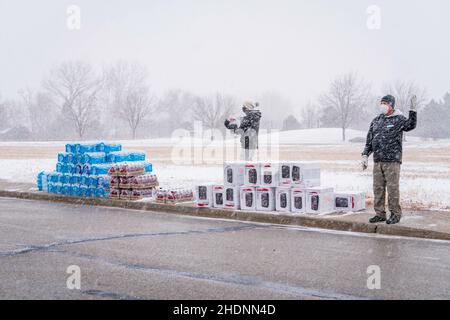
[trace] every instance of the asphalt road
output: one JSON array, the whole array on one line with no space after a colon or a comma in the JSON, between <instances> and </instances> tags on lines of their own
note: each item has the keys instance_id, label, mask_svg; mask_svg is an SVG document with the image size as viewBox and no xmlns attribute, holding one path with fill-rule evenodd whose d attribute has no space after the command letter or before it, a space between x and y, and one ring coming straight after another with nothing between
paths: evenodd
<instances>
[{"instance_id":1,"label":"asphalt road","mask_svg":"<svg viewBox=\"0 0 450 320\"><path fill-rule=\"evenodd\" d=\"M389 299L393 298L402 299L450 299L450 242L325 231L251 223L189 217L171 214L146 212L111 208L81 206L35 201L0 198L0 299ZM79 266L81 272L80 289L67 289L67 268L72 265ZM380 289L369 289L367 268L372 265L381 267Z\"/></svg>"}]
</instances>

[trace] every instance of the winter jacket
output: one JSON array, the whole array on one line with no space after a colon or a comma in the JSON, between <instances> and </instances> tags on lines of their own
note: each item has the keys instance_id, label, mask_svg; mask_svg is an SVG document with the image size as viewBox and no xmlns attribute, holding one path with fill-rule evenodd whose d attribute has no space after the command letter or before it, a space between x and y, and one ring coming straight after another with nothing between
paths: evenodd
<instances>
[{"instance_id":1,"label":"winter jacket","mask_svg":"<svg viewBox=\"0 0 450 320\"><path fill-rule=\"evenodd\" d=\"M240 140L242 149L258 149L258 139L260 120L261 116L261 112L257 110L252 110L247 113L242 119L239 127L234 124L230 124L228 120L225 121L225 127L229 129L234 131L234 133L242 135L241 136Z\"/></svg>"},{"instance_id":2,"label":"winter jacket","mask_svg":"<svg viewBox=\"0 0 450 320\"><path fill-rule=\"evenodd\" d=\"M362 154L369 156L372 152L374 155L374 162L397 162L402 163L402 151L403 131L407 132L412 130L416 127L417 121L417 113L414 111L410 111L408 120L402 113L396 109L392 115L388 116L381 114L372 121L367 135L365 148Z\"/></svg>"}]
</instances>

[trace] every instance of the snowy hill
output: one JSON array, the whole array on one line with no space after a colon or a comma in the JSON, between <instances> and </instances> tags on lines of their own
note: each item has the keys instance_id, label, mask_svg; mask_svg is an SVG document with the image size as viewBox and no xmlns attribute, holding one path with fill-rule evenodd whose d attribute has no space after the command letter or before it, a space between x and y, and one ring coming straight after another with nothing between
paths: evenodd
<instances>
[{"instance_id":1,"label":"snowy hill","mask_svg":"<svg viewBox=\"0 0 450 320\"><path fill-rule=\"evenodd\" d=\"M350 129L346 129L346 142L342 142L342 132L340 128L317 128L315 129L308 129L285 131L279 131L266 134L261 129L260 136L261 142L270 141L276 142L278 138L281 145L306 144L336 145L337 144L348 144L348 141L354 138L361 138L365 139L367 132ZM172 146L181 142L180 137L166 138L145 139L131 140L119 140L114 142L123 143L127 148L134 147L167 146ZM50 146L59 147L63 148L68 141L44 141L40 142L32 141L26 142L2 141L0 146L39 146L43 147ZM191 142L195 145L212 145L208 135L206 134L203 139L189 137L184 139L185 143ZM408 136L408 142L414 142L418 143L422 141L419 137ZM239 136L233 136L236 138L227 140L227 143L235 143ZM439 144L443 142L447 142L450 140L437 140L434 144ZM222 142L218 138L217 143Z\"/></svg>"}]
</instances>

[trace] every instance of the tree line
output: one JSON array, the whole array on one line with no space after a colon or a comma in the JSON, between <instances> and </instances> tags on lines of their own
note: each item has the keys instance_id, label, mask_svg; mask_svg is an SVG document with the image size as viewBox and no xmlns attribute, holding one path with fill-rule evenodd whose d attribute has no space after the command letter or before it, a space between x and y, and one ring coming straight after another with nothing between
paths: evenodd
<instances>
[{"instance_id":1,"label":"tree line","mask_svg":"<svg viewBox=\"0 0 450 320\"><path fill-rule=\"evenodd\" d=\"M29 140L94 139L113 139L167 137L176 129L193 130L193 121L200 121L206 129L224 130L223 121L228 116L239 112L240 101L235 96L219 92L212 95L202 96L180 89L170 89L160 96L155 95L149 82L149 73L146 67L136 62L118 61L99 70L86 61L67 61L53 67L43 78L40 87L36 89L24 88L19 91L19 98L11 99L0 98L0 139ZM367 130L369 123L377 114L380 97L388 93L396 97L396 108L405 114L408 112L410 97L415 94L418 98L419 123L416 132L423 137L436 138L450 138L448 122L450 109L450 94L446 94L441 100L428 100L426 90L413 81L397 81L383 86L382 93L374 94L371 85L362 77L356 73L351 72L336 77L330 81L328 89L302 107L294 105L277 92L263 92L258 98L263 115L261 128L288 130L327 127L338 127L342 129L342 140L346 140L346 130L350 128L354 129Z\"/></svg>"}]
</instances>

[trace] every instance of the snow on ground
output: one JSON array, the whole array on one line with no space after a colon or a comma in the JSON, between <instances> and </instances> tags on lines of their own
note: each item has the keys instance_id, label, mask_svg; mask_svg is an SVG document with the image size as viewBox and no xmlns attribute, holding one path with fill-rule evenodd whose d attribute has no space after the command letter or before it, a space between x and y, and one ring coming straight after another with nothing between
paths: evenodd
<instances>
[{"instance_id":1,"label":"snow on ground","mask_svg":"<svg viewBox=\"0 0 450 320\"><path fill-rule=\"evenodd\" d=\"M429 163L417 161L409 161L402 164L401 187L401 196L404 204L417 205L434 209L450 208L450 161L446 161L441 151L450 148L450 140L427 141L408 135L408 141L405 148L415 152L427 152L429 160L436 153L436 162ZM204 166L176 165L168 158L169 154L163 154L152 161L152 155L149 155L162 186L173 187L192 187L196 184L205 182L222 183L222 166L217 164ZM331 155L335 151L350 150L354 153L354 147L358 148L363 144L359 145L341 141L341 129L335 128L323 128L319 129L298 130L278 132L268 136L261 132L261 141L279 141L281 145L285 146L284 152L288 152L295 145L304 145L315 150L314 144L323 151L331 151ZM357 160L334 160L329 153L317 160L323 165L322 174L322 185L332 186L337 190L358 190L365 191L370 197L372 193L372 178L371 171L361 172ZM37 173L43 170L48 171L54 170L56 163L56 153L53 159L22 159L17 155L18 159L0 159L0 179L19 182L35 183ZM179 137L154 139L117 141L125 146L129 150L135 147L172 147L176 145L191 143L195 145L210 145L209 135L205 135L203 139L184 138L183 142ZM66 141L50 141L48 142L0 142L0 147L5 148L11 147L56 148L63 151ZM346 130L347 139L358 137L365 137L366 132L354 130ZM228 139L227 143L235 143L237 139ZM292 152L298 152L295 146ZM221 140L214 143L222 143Z\"/></svg>"},{"instance_id":2,"label":"snow on ground","mask_svg":"<svg viewBox=\"0 0 450 320\"><path fill-rule=\"evenodd\" d=\"M420 206L432 209L448 209L450 205L450 180L447 175L440 179L435 177L427 177L427 173L449 171L449 166L431 166L415 164L413 165L406 165L402 168L401 185L401 195L403 204ZM191 188L200 183L214 183L221 184L223 180L223 167L218 165L212 166L189 166L154 163L154 169L160 181L160 185L164 187L182 187ZM321 182L323 186L331 186L340 191L358 190L366 192L368 196L372 196L372 176L370 170L364 172L348 170L344 160L338 163L345 166L341 169L337 166L332 170L322 169ZM11 181L20 182L35 183L37 173L41 171L52 171L56 164L56 160L42 159L33 159L19 160L1 159L0 164L0 178ZM427 170L424 175L420 175L423 168ZM352 160L347 162L353 164Z\"/></svg>"},{"instance_id":3,"label":"snow on ground","mask_svg":"<svg viewBox=\"0 0 450 320\"><path fill-rule=\"evenodd\" d=\"M314 129L308 129L285 131L272 131L268 133L261 128L260 135L260 140L273 142L277 141L282 145L305 144L310 145L317 144L321 145L326 144L330 145L349 144L349 142L342 142L342 130L339 128L318 128ZM171 146L178 143L185 143L189 142L195 145L200 145L211 144L210 135L205 131L199 136L189 137L179 134L169 138L140 139L134 140L119 140L113 141L131 147ZM68 141L38 141L18 142L2 141L0 146L26 146L59 147L63 148ZM366 138L366 132L352 129L346 129L346 137L347 141L356 138ZM422 139L414 136L408 136L408 143L420 146L422 145ZM236 136L228 134L225 138L227 145L236 142ZM436 147L441 146L443 141L441 140L435 143ZM223 140L218 137L216 143L223 143ZM84 141L87 143L96 141ZM431 142L427 142L427 145L431 145ZM444 140L449 143L450 140Z\"/></svg>"}]
</instances>

